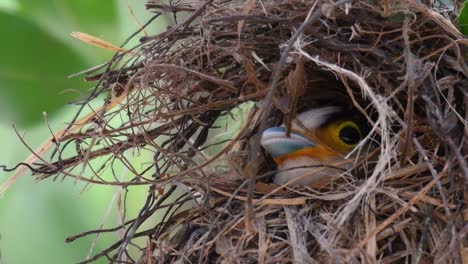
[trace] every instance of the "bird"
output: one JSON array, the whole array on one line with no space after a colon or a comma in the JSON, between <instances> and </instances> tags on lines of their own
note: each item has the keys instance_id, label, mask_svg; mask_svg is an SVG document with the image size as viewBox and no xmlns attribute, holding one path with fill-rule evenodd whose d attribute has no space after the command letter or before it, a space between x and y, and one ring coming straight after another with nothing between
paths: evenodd
<instances>
[{"instance_id":1,"label":"bird","mask_svg":"<svg viewBox=\"0 0 468 264\"><path fill-rule=\"evenodd\" d=\"M265 129L261 135L260 144L276 163L278 171L273 178L274 183L281 185L293 180L292 185L300 185L313 186L327 181L342 173L354 164L345 158L365 137L367 129L363 118L347 108L340 106L325 106L313 108L297 114L292 122L289 136L284 124L278 127L272 127Z\"/></svg>"}]
</instances>

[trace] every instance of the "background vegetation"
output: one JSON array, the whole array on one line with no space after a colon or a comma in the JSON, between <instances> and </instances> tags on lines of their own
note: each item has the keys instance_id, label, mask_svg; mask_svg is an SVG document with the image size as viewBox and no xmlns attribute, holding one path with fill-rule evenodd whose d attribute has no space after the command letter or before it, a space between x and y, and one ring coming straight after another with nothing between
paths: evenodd
<instances>
[{"instance_id":1,"label":"background vegetation","mask_svg":"<svg viewBox=\"0 0 468 264\"><path fill-rule=\"evenodd\" d=\"M84 32L118 45L128 36L138 28L138 24L131 12L143 23L151 16L144 9L145 0L119 0L107 1L83 0L1 0L0 5L0 34L2 38L0 46L0 164L11 166L30 155L15 134L11 124L15 125L32 147L36 147L49 136L42 113L47 112L49 121L53 130L57 131L71 118L77 108L66 104L83 96L92 84L83 82L82 76L70 80L67 76L104 62L112 56L111 52L90 46L70 37L70 33L74 31ZM97 228L103 222L105 226L113 226L118 222L115 213L115 188L92 186L83 191L83 185L69 180L51 179L36 184L30 174L25 174L0 200L0 263L75 263L85 259L95 237L86 238L70 244L64 244L66 236ZM94 253L115 240L114 236L98 238ZM165 28L165 20L161 21L148 30L155 32ZM0 184L12 174L0 172ZM110 205L112 207L107 217L106 212Z\"/></svg>"}]
</instances>

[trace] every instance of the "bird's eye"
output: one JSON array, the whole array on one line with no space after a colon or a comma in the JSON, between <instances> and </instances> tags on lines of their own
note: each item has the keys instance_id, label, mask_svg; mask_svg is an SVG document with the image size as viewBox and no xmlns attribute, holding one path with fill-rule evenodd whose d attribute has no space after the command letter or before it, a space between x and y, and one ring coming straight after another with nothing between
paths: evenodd
<instances>
[{"instance_id":1,"label":"bird's eye","mask_svg":"<svg viewBox=\"0 0 468 264\"><path fill-rule=\"evenodd\" d=\"M359 130L355 127L350 125L345 125L347 126L342 127L339 132L339 137L341 141L347 145L353 146L358 144L361 139L361 134Z\"/></svg>"},{"instance_id":2,"label":"bird's eye","mask_svg":"<svg viewBox=\"0 0 468 264\"><path fill-rule=\"evenodd\" d=\"M317 137L317 140L333 150L344 155L350 152L363 138L363 133L360 125L354 121L349 119L342 119L328 124L318 129L315 132L314 136Z\"/></svg>"}]
</instances>

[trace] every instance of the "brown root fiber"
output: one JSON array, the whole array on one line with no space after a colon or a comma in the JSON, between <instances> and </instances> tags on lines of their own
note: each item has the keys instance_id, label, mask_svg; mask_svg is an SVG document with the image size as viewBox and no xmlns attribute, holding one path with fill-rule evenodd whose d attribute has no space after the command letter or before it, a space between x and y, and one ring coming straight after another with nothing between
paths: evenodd
<instances>
[{"instance_id":1,"label":"brown root fiber","mask_svg":"<svg viewBox=\"0 0 468 264\"><path fill-rule=\"evenodd\" d=\"M466 236L468 215L466 201L468 193L467 140L468 69L467 64L468 40L456 29L456 11L433 6L427 1L324 1L274 0L252 1L208 0L165 5L153 0L146 7L157 15L165 13L180 21L161 34L142 38L140 45L116 55L104 68L95 70L87 79L100 81L84 105L104 94L106 99L102 107L80 119L55 138L57 150L49 164L34 164L34 170L41 179L59 174L92 183L127 187L137 185L150 191L136 218L124 219L122 226L113 229L92 231L83 234L124 231L116 243L85 262L104 257L115 263L374 263L460 263L468 260ZM275 185L267 182L276 168L258 144L258 134L266 127L290 121L296 112L312 107L339 104L361 113L369 122L371 131L362 146L356 150L355 168L344 173L338 179L314 188ZM116 171L113 177L103 178L103 170L113 170L115 164L123 164L133 177L123 180ZM128 158L140 152L151 153L154 159L140 165ZM162 216L160 223L149 225L148 219L155 214ZM57 154L75 152L67 157ZM220 137L227 129L230 134Z\"/></svg>"}]
</instances>

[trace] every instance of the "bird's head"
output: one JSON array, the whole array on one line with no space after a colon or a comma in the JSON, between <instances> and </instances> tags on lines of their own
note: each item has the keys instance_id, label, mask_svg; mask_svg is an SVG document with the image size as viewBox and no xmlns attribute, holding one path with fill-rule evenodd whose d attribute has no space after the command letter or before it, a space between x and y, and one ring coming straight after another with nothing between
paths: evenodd
<instances>
[{"instance_id":1,"label":"bird's head","mask_svg":"<svg viewBox=\"0 0 468 264\"><path fill-rule=\"evenodd\" d=\"M355 115L348 112L343 108L336 106L327 106L329 107L315 108L298 114L292 124L290 136L287 136L285 126L268 128L263 133L261 139L261 144L265 149L273 158L279 166L288 161L306 157L319 161L325 161L335 159L343 156L347 154L356 147L365 135L366 131L364 123Z\"/></svg>"}]
</instances>

